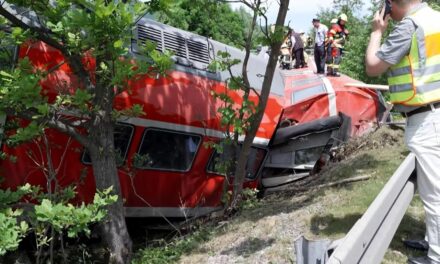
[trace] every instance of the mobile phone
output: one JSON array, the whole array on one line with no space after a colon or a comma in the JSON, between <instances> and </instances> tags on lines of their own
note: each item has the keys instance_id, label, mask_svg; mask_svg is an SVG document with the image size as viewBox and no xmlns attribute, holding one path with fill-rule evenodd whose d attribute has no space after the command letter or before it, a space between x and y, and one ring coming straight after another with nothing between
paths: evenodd
<instances>
[{"instance_id":1,"label":"mobile phone","mask_svg":"<svg viewBox=\"0 0 440 264\"><path fill-rule=\"evenodd\" d=\"M385 10L383 18L384 21L386 17L386 16L391 13L392 10L390 0L385 0Z\"/></svg>"}]
</instances>

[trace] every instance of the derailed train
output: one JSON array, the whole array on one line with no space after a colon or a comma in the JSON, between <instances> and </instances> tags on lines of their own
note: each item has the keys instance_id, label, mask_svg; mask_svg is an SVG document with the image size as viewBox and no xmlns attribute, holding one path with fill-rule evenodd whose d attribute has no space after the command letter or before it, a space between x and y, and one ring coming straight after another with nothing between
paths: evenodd
<instances>
[{"instance_id":1,"label":"derailed train","mask_svg":"<svg viewBox=\"0 0 440 264\"><path fill-rule=\"evenodd\" d=\"M143 59L138 44L148 40L156 43L159 51L170 50L174 52L175 64L166 77L153 78L146 76L132 82L131 93L125 92L117 96L114 103L117 109L126 109L135 104L143 105L143 111L148 115L122 119L115 128L115 147L121 155L118 165L119 175L127 217L188 217L206 214L221 208L221 198L226 177L215 170L215 150L204 145L209 142L220 142L226 131L220 124L220 116L217 110L221 106L212 95L212 91L220 92L225 91L225 80L230 77L228 72L212 72L207 68L219 51L228 51L233 58L243 59L243 51L212 40L156 22L147 18L137 20L130 49L131 56L140 63ZM305 72L276 70L268 103L247 163L246 187L272 187L284 184L286 179L267 172L274 168L305 170L316 162L318 155L329 143L329 138L339 139L333 131L339 131L340 141L363 133L365 126L378 121L383 110L380 95L373 91L353 87L341 88L335 79L329 79ZM95 184L89 156L80 144L55 130L46 130L53 162L59 166L58 181L63 186L75 184L79 200L91 201L95 192ZM29 157L29 152L38 153L37 143L30 142L15 148L2 145L2 151L18 157L16 162L0 160L0 176L4 178L1 188L14 188L25 183L45 186L45 176L32 159L46 160L44 155ZM27 56L35 67L47 69L62 62L63 58L60 52L41 42L35 42L9 48L15 55L9 63L13 65L18 60ZM59 83L69 84L73 75L67 64L63 65L47 77L41 84L50 101L56 97ZM259 91L262 85L267 59L263 54L251 56L248 69L252 87ZM240 94L228 91L237 104L242 100ZM332 125L321 129L312 124L323 121ZM136 160L136 156L149 156L148 161ZM239 75L241 66L233 67L233 73ZM250 99L257 102L257 95L253 94ZM348 122L342 122L341 111ZM85 58L93 66L93 58ZM305 143L307 138L314 144ZM2 119L3 124L11 118Z\"/></svg>"}]
</instances>

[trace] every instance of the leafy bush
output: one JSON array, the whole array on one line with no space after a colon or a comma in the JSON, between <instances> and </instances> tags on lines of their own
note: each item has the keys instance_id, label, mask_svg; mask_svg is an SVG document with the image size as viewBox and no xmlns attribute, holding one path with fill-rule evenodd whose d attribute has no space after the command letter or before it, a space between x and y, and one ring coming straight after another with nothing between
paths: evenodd
<instances>
[{"instance_id":1,"label":"leafy bush","mask_svg":"<svg viewBox=\"0 0 440 264\"><path fill-rule=\"evenodd\" d=\"M27 232L29 227L27 223L23 221L20 222L20 224L17 224L17 217L22 214L22 210L13 210L9 208L0 212L0 256L4 255L8 251L12 251L17 249L20 242Z\"/></svg>"},{"instance_id":2,"label":"leafy bush","mask_svg":"<svg viewBox=\"0 0 440 264\"><path fill-rule=\"evenodd\" d=\"M10 189L4 190L0 190L0 256L4 255L8 251L16 250L21 240L25 236L29 229L28 224L24 221L19 221L16 219L22 215L23 211L19 209L14 210L11 206L19 201L24 196L36 190L37 189L33 188L28 184L24 186L20 187L15 191L11 191Z\"/></svg>"},{"instance_id":3,"label":"leafy bush","mask_svg":"<svg viewBox=\"0 0 440 264\"><path fill-rule=\"evenodd\" d=\"M259 204L259 200L257 197L259 191L257 190L259 189L252 189L248 188L243 190L243 201L240 206L244 209L251 209L256 208Z\"/></svg>"},{"instance_id":4,"label":"leafy bush","mask_svg":"<svg viewBox=\"0 0 440 264\"><path fill-rule=\"evenodd\" d=\"M37 264L44 248L50 245L51 247L49 254L52 260L54 254L53 250L53 244L57 237L62 237L65 231L70 238L76 237L81 233L85 233L86 237L90 235L90 230L89 225L103 220L107 213L105 209L106 206L117 201L117 195L111 195L112 187L102 191L97 191L94 198L93 203L76 206L67 201L75 196L74 188L69 187L55 194L49 195L41 192L39 188L26 184L15 191L7 190L0 190L0 256L10 251L16 250L21 240L30 232L34 232L37 242ZM22 209L12 209L21 199L28 196L35 200L39 201L34 207L34 212L30 211L24 214ZM24 221L17 221L20 216L25 216L29 220L29 224ZM64 248L62 244L60 248Z\"/></svg>"}]
</instances>

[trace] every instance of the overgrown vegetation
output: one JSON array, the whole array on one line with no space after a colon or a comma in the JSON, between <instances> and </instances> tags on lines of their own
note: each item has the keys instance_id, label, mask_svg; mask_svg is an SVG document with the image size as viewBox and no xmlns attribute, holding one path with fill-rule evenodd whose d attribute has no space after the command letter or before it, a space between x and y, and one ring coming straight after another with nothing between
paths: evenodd
<instances>
[{"instance_id":1,"label":"overgrown vegetation","mask_svg":"<svg viewBox=\"0 0 440 264\"><path fill-rule=\"evenodd\" d=\"M229 72L230 76L226 81L228 88L224 93L213 94L223 105L219 110L222 118L221 122L226 129L226 137L231 145L233 151L231 156L234 163L227 171L231 171L234 178L232 186L232 195L230 201L226 204L227 208L225 212L229 214L239 208L243 197L242 192L247 170L247 163L253 142L261 123L267 104L277 63L281 45L284 37L284 24L289 4L289 0L283 0L279 2L279 7L276 22L272 31L267 30L269 27L267 23L266 11L268 2L260 0L254 1L242 0L238 1L252 11L252 16L243 45L245 54L242 61L233 58L226 52L219 52L218 59L213 62L211 67L218 68L223 71ZM264 37L264 44L269 47L270 53L263 77L263 81L260 87L252 87L250 79L260 76L251 76L248 67L250 60L252 45L257 28L258 18L262 18L264 22L260 26L266 30L261 31ZM231 98L231 90L241 95L241 100L237 102ZM237 75L232 72L231 68L240 64L241 62L241 72ZM224 191L227 191L229 187L225 186ZM243 141L239 138L244 136Z\"/></svg>"},{"instance_id":2,"label":"overgrown vegetation","mask_svg":"<svg viewBox=\"0 0 440 264\"><path fill-rule=\"evenodd\" d=\"M39 187L33 186L27 184L20 187L15 191L8 190L0 190L0 256L5 255L9 251L13 251L17 249L22 239L26 236L32 235L35 239L35 244L36 250L34 263L47 263L47 261L54 264L54 259L57 258L66 260L67 256L65 250L64 233L69 238L77 238L80 233L90 237L90 225L102 221L105 217L107 213L105 207L117 201L117 195L111 195L111 188L101 192L99 191L95 194L93 202L88 204L74 205L68 201L75 197L75 190L71 187L66 188L57 193L49 194L43 193ZM35 206L31 207L24 207L28 210L20 209L20 201L24 202L35 201ZM54 246L60 249L55 251Z\"/></svg>"},{"instance_id":3,"label":"overgrown vegetation","mask_svg":"<svg viewBox=\"0 0 440 264\"><path fill-rule=\"evenodd\" d=\"M227 1L203 0L179 0L173 2L168 9L157 12L155 16L159 21L172 26L198 34L241 49L243 48L251 26L252 16L245 7L241 7L237 10L233 10ZM255 49L257 45L262 43L263 34L259 28L254 28L253 33L252 48Z\"/></svg>"},{"instance_id":4,"label":"overgrown vegetation","mask_svg":"<svg viewBox=\"0 0 440 264\"><path fill-rule=\"evenodd\" d=\"M394 130L387 128L383 128L378 131L357 141L347 144L344 149L340 151L338 160L328 166L314 184L319 184L337 181L350 177L368 175L372 177L367 181L310 191L294 192L289 190L272 194L266 197L260 202L258 207L243 211L236 218L217 224L216 233L182 256L178 263L203 263L207 262L222 263L254 263L258 262L269 263L295 263L295 257L293 242L298 236L303 235L310 239L338 239L345 235L364 212L377 195L408 153L403 141L403 133L401 129ZM417 196L412 203L398 230L384 259L384 263L405 263L409 255L415 255L420 253L404 248L402 239L422 237L424 228L423 217L423 210L420 200Z\"/></svg>"},{"instance_id":5,"label":"overgrown vegetation","mask_svg":"<svg viewBox=\"0 0 440 264\"><path fill-rule=\"evenodd\" d=\"M8 137L5 142L11 148L45 134L47 128L54 129L74 139L87 149L90 154L97 191L104 191L113 186L112 194L117 195L117 201L106 206L109 214L108 221L100 222L102 237L110 253L106 262L115 263L128 263L131 255L131 241L127 231L123 210L123 204L116 162L117 152L114 147L114 128L118 117L122 115L137 116L144 114L142 106L136 105L128 106L124 109L114 109L114 100L117 95L130 90L129 82L143 75L154 76L164 75L166 70L172 65L169 54L160 54L153 45L147 45L144 51L145 61L137 64L126 58L130 55L126 44L131 43L131 34L136 18L155 8L164 8L163 4L169 1L153 0L146 3L142 1L70 0L44 1L20 0L7 0L0 3L0 22L2 29L11 32L8 34L2 33L1 44L12 44L30 48L36 44L43 44L58 51L61 59L54 65L36 63L25 53L15 65L11 60L1 69L0 80L0 113L28 121L9 128L4 134ZM9 3L39 17L31 21L21 18L22 12L7 7ZM59 80L51 82L52 88L43 87L51 77ZM60 69L68 76L59 81ZM49 93L57 93L52 98Z\"/></svg>"},{"instance_id":6,"label":"overgrown vegetation","mask_svg":"<svg viewBox=\"0 0 440 264\"><path fill-rule=\"evenodd\" d=\"M201 227L197 230L185 236L181 237L175 237L172 241L160 240L144 249L137 252L132 264L165 264L174 263L178 262L182 255L190 252L195 249L201 244L209 240L216 234L214 226L208 224L208 225Z\"/></svg>"}]
</instances>

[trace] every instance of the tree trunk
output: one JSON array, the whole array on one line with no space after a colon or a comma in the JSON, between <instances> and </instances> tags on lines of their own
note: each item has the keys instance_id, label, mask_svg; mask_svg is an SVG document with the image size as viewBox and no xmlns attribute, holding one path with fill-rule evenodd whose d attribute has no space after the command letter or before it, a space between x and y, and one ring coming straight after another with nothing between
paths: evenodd
<instances>
[{"instance_id":1,"label":"tree trunk","mask_svg":"<svg viewBox=\"0 0 440 264\"><path fill-rule=\"evenodd\" d=\"M239 157L237 166L235 171L233 189L233 199L230 207L234 209L241 200L241 196L246 173L246 167L247 161L253 141L257 133L260 124L262 120L269 96L274 73L276 68L281 45L281 41L273 41L271 45L271 51L265 74L256 115L251 124L250 130L246 134ZM276 22L276 27L283 27L288 9L289 4L289 0L280 0L280 6Z\"/></svg>"},{"instance_id":2,"label":"tree trunk","mask_svg":"<svg viewBox=\"0 0 440 264\"><path fill-rule=\"evenodd\" d=\"M90 135L93 142L99 142L100 147L92 147L91 151L91 156L93 167L93 171L97 190L103 190L112 186L114 193L118 195L118 201L112 204L107 207L108 212L108 216L104 222L100 225L101 234L105 244L110 252L106 263L130 263L132 244L129 236L125 220L123 204L121 194L121 190L118 173L116 165L114 146L113 123L101 121L94 125L90 132Z\"/></svg>"}]
</instances>

